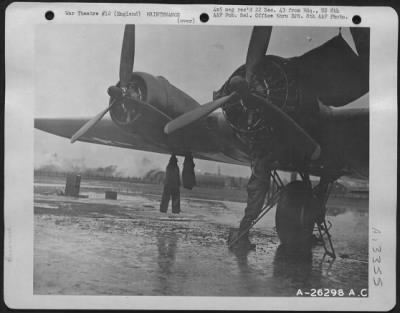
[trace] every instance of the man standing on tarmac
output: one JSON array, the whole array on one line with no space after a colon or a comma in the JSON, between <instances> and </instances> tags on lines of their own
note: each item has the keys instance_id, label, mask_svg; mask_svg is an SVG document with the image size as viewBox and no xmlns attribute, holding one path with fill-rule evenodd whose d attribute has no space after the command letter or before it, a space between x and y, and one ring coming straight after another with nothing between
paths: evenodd
<instances>
[{"instance_id":1,"label":"man standing on tarmac","mask_svg":"<svg viewBox=\"0 0 400 313\"><path fill-rule=\"evenodd\" d=\"M230 243L237 239L240 234L245 233L236 243L234 246L236 248L250 250L255 248L255 244L250 243L248 228L251 225L252 221L256 219L262 210L267 193L270 187L270 183L271 171L269 166L270 156L258 156L253 158L252 173L247 185L247 192L248 194L244 217L241 219L239 230L232 230L229 235L228 243Z\"/></svg>"},{"instance_id":2,"label":"man standing on tarmac","mask_svg":"<svg viewBox=\"0 0 400 313\"><path fill-rule=\"evenodd\" d=\"M164 182L164 187L160 205L160 212L165 213L167 212L170 198L172 198L172 213L179 214L180 212L180 177L179 168L177 164L177 157L173 154L170 159L166 169L165 177Z\"/></svg>"},{"instance_id":3,"label":"man standing on tarmac","mask_svg":"<svg viewBox=\"0 0 400 313\"><path fill-rule=\"evenodd\" d=\"M244 216L240 223L239 230L232 230L229 235L228 244L236 242L231 248L236 248L246 250L255 249L256 246L249 241L249 227L252 223L260 214L265 203L266 194L270 191L271 183L271 173L274 169L279 168L279 160L285 160L286 156L290 156L294 155L288 147L279 143L286 142L272 130L269 134L259 139L260 142L254 142L251 148L253 152L251 158L251 176L247 185L247 205L245 209ZM239 236L241 236L239 240L236 241Z\"/></svg>"}]
</instances>

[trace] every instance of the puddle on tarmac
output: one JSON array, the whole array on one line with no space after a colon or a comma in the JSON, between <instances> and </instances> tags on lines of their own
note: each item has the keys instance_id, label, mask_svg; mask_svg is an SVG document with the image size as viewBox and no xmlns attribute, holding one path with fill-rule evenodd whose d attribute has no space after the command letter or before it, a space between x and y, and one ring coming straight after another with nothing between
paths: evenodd
<instances>
[{"instance_id":1,"label":"puddle on tarmac","mask_svg":"<svg viewBox=\"0 0 400 313\"><path fill-rule=\"evenodd\" d=\"M35 200L39 205L35 207L34 270L34 294L127 295L236 296L294 296L299 288L335 288L360 290L368 287L368 208L364 204L347 209L336 205L329 209L327 218L332 224L331 232L338 257L333 263L330 257L323 257L324 251L321 245L301 255L288 255L276 234L273 209L252 231L251 240L257 244L257 249L248 253L234 253L227 248L226 241L229 229L237 226L243 212L244 204L232 202L200 201L183 198L181 219L168 218L173 214L159 214L157 199L135 196L123 197L115 202L102 200L98 197L73 201L55 196L45 196L35 195Z\"/></svg>"}]
</instances>

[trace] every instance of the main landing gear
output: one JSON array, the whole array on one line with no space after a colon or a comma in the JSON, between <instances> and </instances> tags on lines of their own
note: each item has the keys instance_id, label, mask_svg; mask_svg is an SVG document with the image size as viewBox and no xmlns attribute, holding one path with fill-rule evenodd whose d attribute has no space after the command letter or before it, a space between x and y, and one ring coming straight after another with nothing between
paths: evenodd
<instances>
[{"instance_id":1,"label":"main landing gear","mask_svg":"<svg viewBox=\"0 0 400 313\"><path fill-rule=\"evenodd\" d=\"M230 242L229 246L233 247L238 240L247 232L267 213L276 205L276 229L281 242L286 247L286 251L290 251L294 253L310 250L313 244L317 242L322 244L326 255L336 258L329 230L332 224L326 222L325 218L326 208L326 203L333 183L321 178L319 184L313 187L308 175L304 173L300 173L301 180L292 181L285 186L280 178L278 173L274 170L271 174L271 188L267 195L265 204L261 212L248 228L241 233L234 241Z\"/></svg>"}]
</instances>

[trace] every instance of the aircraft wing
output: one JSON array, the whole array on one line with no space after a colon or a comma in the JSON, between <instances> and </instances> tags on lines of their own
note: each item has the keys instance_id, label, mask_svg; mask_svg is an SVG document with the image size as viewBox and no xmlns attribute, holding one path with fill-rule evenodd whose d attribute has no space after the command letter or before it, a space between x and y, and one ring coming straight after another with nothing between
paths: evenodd
<instances>
[{"instance_id":1,"label":"aircraft wing","mask_svg":"<svg viewBox=\"0 0 400 313\"><path fill-rule=\"evenodd\" d=\"M358 28L356 29L351 29L358 51L358 56L351 48L340 34L318 47L309 51L301 56L291 58L297 65L297 78L301 83L303 89L316 95L325 105L337 107L342 107L355 100L367 93L369 89L369 28Z\"/></svg>"},{"instance_id":2,"label":"aircraft wing","mask_svg":"<svg viewBox=\"0 0 400 313\"><path fill-rule=\"evenodd\" d=\"M162 153L168 153L164 148L153 144L153 145L146 142L140 137L133 134L128 134L119 129L112 120L106 119L101 121L91 129L77 141L80 141L118 147L132 149L155 152ZM35 119L34 126L37 129L66 138L70 138L82 125L88 121L88 119L83 119L53 118L55 119L47 118L38 118L40 119Z\"/></svg>"},{"instance_id":3,"label":"aircraft wing","mask_svg":"<svg viewBox=\"0 0 400 313\"><path fill-rule=\"evenodd\" d=\"M78 141L130 149L167 154L172 154L166 143L151 141L138 134L123 132L111 119L105 119L100 121L92 128L85 133ZM34 124L34 128L69 139L80 127L88 121L88 119L72 118L36 118ZM219 151L210 151L209 147L211 141L216 142L218 139L213 132L206 132L202 131L202 140L196 140L197 151L193 152L193 156L198 159L207 160L239 165L247 165L247 162L242 160L236 159L225 154L222 149ZM229 148L235 150L235 147L231 145ZM203 150L201 145L204 145Z\"/></svg>"}]
</instances>

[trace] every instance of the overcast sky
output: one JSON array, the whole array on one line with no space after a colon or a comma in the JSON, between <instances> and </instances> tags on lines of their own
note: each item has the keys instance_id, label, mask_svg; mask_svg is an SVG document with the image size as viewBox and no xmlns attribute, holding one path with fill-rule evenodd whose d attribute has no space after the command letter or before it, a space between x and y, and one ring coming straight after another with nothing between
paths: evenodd
<instances>
[{"instance_id":1,"label":"overcast sky","mask_svg":"<svg viewBox=\"0 0 400 313\"><path fill-rule=\"evenodd\" d=\"M108 105L107 88L118 81L119 63L124 25L54 25L45 24L37 26L35 45L35 90L36 94L35 117L92 117ZM252 27L200 26L180 26L136 25L135 70L164 76L173 84L190 95L201 104L212 100L212 91L217 90L238 66L244 63ZM150 168L164 168L169 156L152 153L78 142L70 144L70 140L35 130L35 167L62 159L75 160L90 167L115 165L132 175L141 175ZM339 28L310 28L274 27L268 53L288 57L297 56L319 45L337 34ZM196 161L196 169L203 171L216 172L219 165L222 173L246 176L250 173L246 167L203 161ZM348 29L343 29L344 38L353 46L353 42ZM357 101L353 106L365 106L367 101Z\"/></svg>"}]
</instances>

